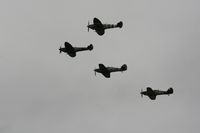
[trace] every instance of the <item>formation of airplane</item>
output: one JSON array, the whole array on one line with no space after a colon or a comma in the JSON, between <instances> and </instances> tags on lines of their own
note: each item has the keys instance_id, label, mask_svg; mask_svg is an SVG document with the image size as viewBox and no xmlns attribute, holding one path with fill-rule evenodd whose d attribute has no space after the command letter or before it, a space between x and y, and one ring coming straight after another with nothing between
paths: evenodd
<instances>
[{"instance_id":1,"label":"formation of airplane","mask_svg":"<svg viewBox=\"0 0 200 133\"><path fill-rule=\"evenodd\" d=\"M98 18L94 18L93 20L93 24L89 24L89 21L87 27L89 33L89 29L95 30L96 31L98 35L102 36L105 32L106 29L115 28L122 28L123 24L123 22L121 21L116 24L102 24L102 23ZM95 75L96 77L96 73L100 73L106 78L110 78L112 72L122 72L127 70L127 66L128 65L124 64L120 67L119 68L115 67L107 67L102 64L99 64L99 68L95 69L94 68ZM86 47L73 47L70 43L66 42L64 43L65 47L62 48L61 46L59 49L60 53L62 52L67 53L70 57L74 57L76 56L76 52L84 51L89 50L89 51L93 50L93 45L91 44ZM148 96L151 100L155 100L157 95L168 95L173 94L173 88L169 88L167 91L157 90L153 90L152 88L148 87L147 86L146 91L142 91L141 89L140 95L141 93L141 97L143 97L143 95Z\"/></svg>"},{"instance_id":2,"label":"formation of airplane","mask_svg":"<svg viewBox=\"0 0 200 133\"><path fill-rule=\"evenodd\" d=\"M115 28L122 28L123 24L123 22L121 21L116 24L102 24L102 23L98 18L94 18L93 20L93 24L89 24L89 21L88 23L88 27L87 25L88 29L88 33L89 31L89 29L95 30L96 31L98 35L102 36L105 32L106 29Z\"/></svg>"},{"instance_id":3,"label":"formation of airplane","mask_svg":"<svg viewBox=\"0 0 200 133\"><path fill-rule=\"evenodd\" d=\"M101 74L105 76L103 77L110 78L110 73L113 72L122 72L127 70L127 65L125 64L120 67L121 68L111 67L106 67L102 64L99 64L99 68L98 69L94 69L95 75L96 77L96 71L97 73L101 73Z\"/></svg>"},{"instance_id":4,"label":"formation of airplane","mask_svg":"<svg viewBox=\"0 0 200 133\"><path fill-rule=\"evenodd\" d=\"M153 88L148 87L147 86L146 91L141 91L140 95L141 93L141 97L143 97L143 95L144 95L148 96L151 100L155 100L157 95L166 95L170 96L168 95L173 94L173 88L169 88L167 91L155 90L151 89Z\"/></svg>"},{"instance_id":5,"label":"formation of airplane","mask_svg":"<svg viewBox=\"0 0 200 133\"><path fill-rule=\"evenodd\" d=\"M67 53L70 57L75 57L76 56L76 52L84 51L88 50L92 51L90 50L93 50L93 46L91 43L89 46L85 47L73 47L70 43L66 42L65 43L64 45L66 46L64 48L60 47L59 49L60 53L63 52Z\"/></svg>"}]
</instances>

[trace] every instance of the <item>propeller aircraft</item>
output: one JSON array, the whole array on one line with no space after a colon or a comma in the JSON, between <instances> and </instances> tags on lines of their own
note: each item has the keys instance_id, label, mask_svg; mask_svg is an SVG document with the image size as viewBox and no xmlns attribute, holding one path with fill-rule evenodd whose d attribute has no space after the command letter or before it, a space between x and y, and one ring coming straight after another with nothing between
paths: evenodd
<instances>
[{"instance_id":1,"label":"propeller aircraft","mask_svg":"<svg viewBox=\"0 0 200 133\"><path fill-rule=\"evenodd\" d=\"M93 45L91 44L86 47L73 47L70 43L66 42L65 43L64 45L66 46L62 48L61 46L59 49L60 53L63 52L67 53L70 57L75 57L76 56L76 52L84 51L88 50L92 51L90 50L93 50Z\"/></svg>"},{"instance_id":2,"label":"propeller aircraft","mask_svg":"<svg viewBox=\"0 0 200 133\"><path fill-rule=\"evenodd\" d=\"M125 64L120 67L121 68L111 67L106 67L102 64L99 64L99 68L98 69L94 69L95 75L96 77L96 72L99 73L101 73L104 77L109 78L110 78L110 73L113 72L122 72L127 70L127 65Z\"/></svg>"},{"instance_id":3,"label":"propeller aircraft","mask_svg":"<svg viewBox=\"0 0 200 133\"><path fill-rule=\"evenodd\" d=\"M151 89L153 88L148 87L147 86L146 91L142 91L142 89L140 93L142 98L144 94L145 95L148 96L151 100L155 100L157 95L166 95L170 96L168 95L173 94L173 88L169 88L167 91L155 90Z\"/></svg>"},{"instance_id":4,"label":"propeller aircraft","mask_svg":"<svg viewBox=\"0 0 200 133\"><path fill-rule=\"evenodd\" d=\"M116 24L102 24L102 23L98 18L94 18L93 20L93 24L89 24L89 21L88 23L88 27L87 25L88 29L88 33L89 31L89 29L95 30L96 31L98 35L102 36L105 32L106 29L115 28L122 28L123 24L123 22L121 21Z\"/></svg>"}]
</instances>

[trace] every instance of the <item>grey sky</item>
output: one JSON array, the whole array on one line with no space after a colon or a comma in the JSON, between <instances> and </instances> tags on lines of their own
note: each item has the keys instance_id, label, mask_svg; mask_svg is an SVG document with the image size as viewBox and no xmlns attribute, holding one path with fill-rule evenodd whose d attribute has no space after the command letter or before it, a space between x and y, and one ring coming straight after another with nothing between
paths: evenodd
<instances>
[{"instance_id":1,"label":"grey sky","mask_svg":"<svg viewBox=\"0 0 200 133\"><path fill-rule=\"evenodd\" d=\"M132 0L128 1L102 0L87 0L83 1L71 0L20 0L16 1L12 0L0 0L0 15L1 19L0 26L0 74L0 132L5 133L53 133L57 132L78 133L132 133L136 132L143 133L178 133L199 132L199 127L200 119L199 115L200 109L199 99L200 89L200 63L199 59L200 55L199 49L200 39L200 8L199 10L200 1L196 0ZM86 26L89 19L90 23L95 16L104 22L109 23L125 22L122 29L107 30L102 37L98 36L95 32L91 31L88 34ZM82 52L77 54L76 58L71 58L64 54L59 54L59 48L66 40L75 46L86 46L91 43L94 45L94 50L90 52ZM93 70L99 63L103 63L110 66L120 66L125 63L129 66L127 72L122 73L112 73L110 79L106 79L99 73L95 78ZM140 89L148 86L157 89L165 90L169 87L174 87L174 94L170 96L158 96L156 101L151 101L148 97L140 98Z\"/></svg>"}]
</instances>

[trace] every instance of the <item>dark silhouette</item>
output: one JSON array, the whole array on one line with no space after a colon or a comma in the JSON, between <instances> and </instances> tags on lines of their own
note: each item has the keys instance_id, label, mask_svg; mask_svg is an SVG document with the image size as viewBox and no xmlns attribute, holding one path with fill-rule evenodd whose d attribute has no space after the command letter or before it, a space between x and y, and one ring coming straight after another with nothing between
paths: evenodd
<instances>
[{"instance_id":1,"label":"dark silhouette","mask_svg":"<svg viewBox=\"0 0 200 133\"><path fill-rule=\"evenodd\" d=\"M173 94L173 88L169 88L167 91L155 90L151 90L153 89L149 87L145 88L148 90L144 91L141 90L141 94L140 92L142 98L144 94L145 95L148 96L151 100L155 100L157 95L166 95L170 96L168 95Z\"/></svg>"},{"instance_id":2,"label":"dark silhouette","mask_svg":"<svg viewBox=\"0 0 200 133\"><path fill-rule=\"evenodd\" d=\"M60 47L59 49L60 53L63 52L67 53L69 56L74 57L76 56L76 52L90 50L90 52L93 48L93 46L91 43L89 46L85 47L73 47L70 43L66 42L65 43L64 45L66 46L63 48Z\"/></svg>"},{"instance_id":3,"label":"dark silhouette","mask_svg":"<svg viewBox=\"0 0 200 133\"><path fill-rule=\"evenodd\" d=\"M94 70L95 74L96 77L96 72L103 74L106 78L110 78L110 73L113 72L122 72L127 70L127 65L125 64L120 67L121 68L110 67L106 67L102 64L99 64L99 68Z\"/></svg>"},{"instance_id":4,"label":"dark silhouette","mask_svg":"<svg viewBox=\"0 0 200 133\"><path fill-rule=\"evenodd\" d=\"M89 24L89 21L88 23L88 27L87 25L88 29L88 33L89 31L89 29L95 30L97 33L97 34L101 36L105 33L105 29L116 28L122 28L123 24L123 23L121 20L119 23L115 24L102 24L100 20L98 18L94 18L93 20L93 24Z\"/></svg>"}]
</instances>

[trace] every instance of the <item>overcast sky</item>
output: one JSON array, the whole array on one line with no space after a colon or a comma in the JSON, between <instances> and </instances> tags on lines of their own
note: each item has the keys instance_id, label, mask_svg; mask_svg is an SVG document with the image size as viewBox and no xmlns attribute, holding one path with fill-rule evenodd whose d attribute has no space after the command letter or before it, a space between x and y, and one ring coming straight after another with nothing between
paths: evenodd
<instances>
[{"instance_id":1,"label":"overcast sky","mask_svg":"<svg viewBox=\"0 0 200 133\"><path fill-rule=\"evenodd\" d=\"M200 115L199 117L200 107L199 99L200 91L200 17L200 0L125 0L121 1L111 0L10 0L0 0L0 42L0 133L101 133L178 133L199 132ZM104 23L116 23L123 20L124 25L122 29L117 29L107 30L103 36L99 36L93 31L87 32L87 24L89 20L92 24L93 17L99 18ZM95 78L93 70L100 62L106 65L119 67L126 63L129 69L123 73L112 73L110 79L106 79L99 73ZM76 57L72 58L63 53L59 54L59 47L64 45L65 40L69 42L74 46L88 46L91 42L94 46L94 50L89 52L79 52ZM141 98L140 93L141 89L145 90L148 86L154 89L166 90L170 87L174 87L174 94L169 96L158 96L154 102L147 97Z\"/></svg>"}]
</instances>

